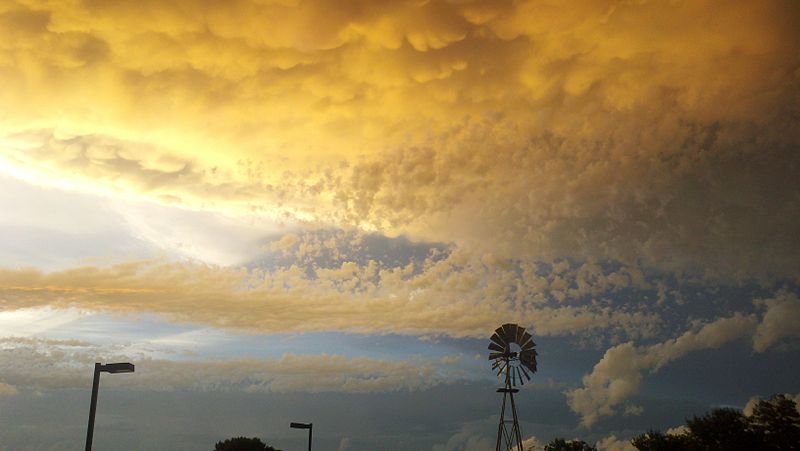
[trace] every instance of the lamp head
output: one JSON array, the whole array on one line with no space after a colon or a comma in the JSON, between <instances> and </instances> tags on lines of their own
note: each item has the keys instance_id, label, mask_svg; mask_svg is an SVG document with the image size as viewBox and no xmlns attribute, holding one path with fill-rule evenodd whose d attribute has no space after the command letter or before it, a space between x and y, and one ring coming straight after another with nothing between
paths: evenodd
<instances>
[{"instance_id":1,"label":"lamp head","mask_svg":"<svg viewBox=\"0 0 800 451\"><path fill-rule=\"evenodd\" d=\"M113 363L102 365L100 367L100 371L107 372L112 374L123 373L133 373L135 368L133 364L125 362L127 363Z\"/></svg>"},{"instance_id":2,"label":"lamp head","mask_svg":"<svg viewBox=\"0 0 800 451\"><path fill-rule=\"evenodd\" d=\"M312 423L303 423L294 422L290 423L290 428L303 429L309 429L312 427Z\"/></svg>"}]
</instances>

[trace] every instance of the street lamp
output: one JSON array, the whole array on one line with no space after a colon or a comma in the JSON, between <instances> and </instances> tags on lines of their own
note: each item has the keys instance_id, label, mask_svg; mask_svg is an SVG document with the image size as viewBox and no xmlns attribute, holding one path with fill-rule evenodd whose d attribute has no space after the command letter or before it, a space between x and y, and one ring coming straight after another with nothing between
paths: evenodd
<instances>
[{"instance_id":1,"label":"street lamp","mask_svg":"<svg viewBox=\"0 0 800 451\"><path fill-rule=\"evenodd\" d=\"M312 435L312 429L313 423L305 423L291 422L290 424L290 428L303 429L308 429L309 433L308 444L308 451L311 451Z\"/></svg>"},{"instance_id":2,"label":"street lamp","mask_svg":"<svg viewBox=\"0 0 800 451\"><path fill-rule=\"evenodd\" d=\"M91 401L86 441L85 450L87 451L91 451L95 418L100 372L107 372L112 374L123 373L130 373L134 372L134 365L130 363L113 363L104 365L100 363L95 363Z\"/></svg>"}]
</instances>

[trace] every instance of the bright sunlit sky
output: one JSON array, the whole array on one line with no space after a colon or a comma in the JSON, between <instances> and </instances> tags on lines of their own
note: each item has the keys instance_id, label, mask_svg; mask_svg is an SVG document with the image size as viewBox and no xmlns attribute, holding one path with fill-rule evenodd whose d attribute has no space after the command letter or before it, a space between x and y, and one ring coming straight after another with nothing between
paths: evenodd
<instances>
[{"instance_id":1,"label":"bright sunlit sky","mask_svg":"<svg viewBox=\"0 0 800 451\"><path fill-rule=\"evenodd\" d=\"M74 450L83 447L94 362L131 361L136 373L102 376L94 443L97 449L175 450L212 449L216 441L244 434L288 451L305 447L306 432L288 429L289 421L314 422L315 448L337 450L493 450L501 399L486 347L493 329L508 321L530 328L539 352L539 371L517 396L523 436L530 445L575 436L608 450L625 450L631 436L653 428L665 430L718 406L743 407L752 397L800 393L800 7L796 1L302 0L200 1L0 0L0 450Z\"/></svg>"}]
</instances>

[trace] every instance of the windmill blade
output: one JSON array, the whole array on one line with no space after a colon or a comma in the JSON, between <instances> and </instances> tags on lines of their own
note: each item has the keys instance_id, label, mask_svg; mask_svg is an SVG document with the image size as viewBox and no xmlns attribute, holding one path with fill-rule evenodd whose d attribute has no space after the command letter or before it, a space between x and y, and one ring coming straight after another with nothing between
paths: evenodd
<instances>
[{"instance_id":1,"label":"windmill blade","mask_svg":"<svg viewBox=\"0 0 800 451\"><path fill-rule=\"evenodd\" d=\"M504 355L504 353L500 353L492 352L494 353L490 353L488 359L491 360L499 359L503 357Z\"/></svg>"},{"instance_id":2,"label":"windmill blade","mask_svg":"<svg viewBox=\"0 0 800 451\"><path fill-rule=\"evenodd\" d=\"M491 369L493 370L495 369L505 361L502 360L497 360L493 362Z\"/></svg>"},{"instance_id":3,"label":"windmill blade","mask_svg":"<svg viewBox=\"0 0 800 451\"><path fill-rule=\"evenodd\" d=\"M536 344L536 343L532 341L528 341L525 345L521 346L521 349L526 350L531 350L535 348Z\"/></svg>"},{"instance_id":4,"label":"windmill blade","mask_svg":"<svg viewBox=\"0 0 800 451\"><path fill-rule=\"evenodd\" d=\"M517 368L517 373L520 384L524 386L525 381L524 380L522 376L522 371L521 373L522 366L521 366Z\"/></svg>"},{"instance_id":5,"label":"windmill blade","mask_svg":"<svg viewBox=\"0 0 800 451\"><path fill-rule=\"evenodd\" d=\"M500 362L502 362L500 366L498 367L497 372L498 377L501 375L506 368L507 366L507 362L503 361Z\"/></svg>"},{"instance_id":6,"label":"windmill blade","mask_svg":"<svg viewBox=\"0 0 800 451\"><path fill-rule=\"evenodd\" d=\"M526 331L524 331L522 335L521 339L518 343L522 348L526 348L525 347L532 338L531 334Z\"/></svg>"},{"instance_id":7,"label":"windmill blade","mask_svg":"<svg viewBox=\"0 0 800 451\"><path fill-rule=\"evenodd\" d=\"M499 333L495 332L490 338L490 340L500 346L505 347L507 343L499 334Z\"/></svg>"},{"instance_id":8,"label":"windmill blade","mask_svg":"<svg viewBox=\"0 0 800 451\"><path fill-rule=\"evenodd\" d=\"M537 367L536 358L536 352L531 350L532 351L524 351L520 353L520 361L522 365L523 365L533 372L536 372Z\"/></svg>"},{"instance_id":9,"label":"windmill blade","mask_svg":"<svg viewBox=\"0 0 800 451\"><path fill-rule=\"evenodd\" d=\"M523 365L534 374L537 370L537 363L534 358L530 360L522 362Z\"/></svg>"},{"instance_id":10,"label":"windmill blade","mask_svg":"<svg viewBox=\"0 0 800 451\"><path fill-rule=\"evenodd\" d=\"M499 352L505 352L505 348L493 342L490 342L488 349Z\"/></svg>"},{"instance_id":11,"label":"windmill blade","mask_svg":"<svg viewBox=\"0 0 800 451\"><path fill-rule=\"evenodd\" d=\"M533 367L535 370L536 364L536 360L535 355L532 354L526 355L524 359L521 359L521 362L525 364L525 366L530 367L528 368Z\"/></svg>"},{"instance_id":12,"label":"windmill blade","mask_svg":"<svg viewBox=\"0 0 800 451\"><path fill-rule=\"evenodd\" d=\"M516 337L517 325L515 324L506 324L502 326L504 333L504 337L507 342L514 342Z\"/></svg>"},{"instance_id":13,"label":"windmill blade","mask_svg":"<svg viewBox=\"0 0 800 451\"><path fill-rule=\"evenodd\" d=\"M518 326L517 333L516 332L515 342L521 346L523 342L522 340L524 335L526 331L524 327Z\"/></svg>"},{"instance_id":14,"label":"windmill blade","mask_svg":"<svg viewBox=\"0 0 800 451\"><path fill-rule=\"evenodd\" d=\"M526 377L529 382L531 379L531 377L525 369L525 366L523 365L522 364L519 368L524 376Z\"/></svg>"}]
</instances>

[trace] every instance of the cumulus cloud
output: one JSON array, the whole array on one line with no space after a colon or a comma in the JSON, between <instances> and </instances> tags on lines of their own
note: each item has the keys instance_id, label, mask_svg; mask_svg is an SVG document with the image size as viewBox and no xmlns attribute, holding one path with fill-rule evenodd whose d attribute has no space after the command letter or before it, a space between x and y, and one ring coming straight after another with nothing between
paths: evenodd
<instances>
[{"instance_id":1,"label":"cumulus cloud","mask_svg":"<svg viewBox=\"0 0 800 451\"><path fill-rule=\"evenodd\" d=\"M598 441L596 444L598 451L635 451L636 449L631 443L630 439L620 439L615 436L617 435L611 435Z\"/></svg>"},{"instance_id":2,"label":"cumulus cloud","mask_svg":"<svg viewBox=\"0 0 800 451\"><path fill-rule=\"evenodd\" d=\"M129 376L104 379L103 384L121 388L151 390L233 390L279 392L330 392L367 393L403 390L421 390L459 378L457 371L447 365L420 358L404 360L387 360L326 354L287 354L275 359L241 358L197 361L154 359L142 353L131 355L112 349L66 342L30 339L26 341L3 339L0 343L0 369L4 382L0 383L0 394L13 394L20 388L36 389L83 388L90 377L94 361L130 361L136 365L135 373Z\"/></svg>"},{"instance_id":3,"label":"cumulus cloud","mask_svg":"<svg viewBox=\"0 0 800 451\"><path fill-rule=\"evenodd\" d=\"M544 445L536 436L532 436L527 438L522 441L522 446L525 451L539 451L544 449Z\"/></svg>"},{"instance_id":4,"label":"cumulus cloud","mask_svg":"<svg viewBox=\"0 0 800 451\"><path fill-rule=\"evenodd\" d=\"M480 247L516 255L592 257L642 262L668 269L695 269L726 276L793 276L800 263L796 237L798 143L797 10L791 3L777 0L744 5L727 2L583 2L561 10L543 2L392 2L388 1L226 2L225 6L189 0L167 5L156 1L98 6L34 1L6 4L0 12L0 61L5 89L0 107L15 114L1 125L0 168L36 183L67 183L79 188L143 196L167 203L310 219Z\"/></svg>"},{"instance_id":5,"label":"cumulus cloud","mask_svg":"<svg viewBox=\"0 0 800 451\"><path fill-rule=\"evenodd\" d=\"M495 444L494 439L486 434L486 430L492 430L491 425L496 425L497 417L491 417L481 421L475 421L462 424L458 430L449 437L445 443L441 444L437 444L432 447L432 451L485 451L493 448Z\"/></svg>"},{"instance_id":6,"label":"cumulus cloud","mask_svg":"<svg viewBox=\"0 0 800 451\"><path fill-rule=\"evenodd\" d=\"M694 327L677 338L648 346L636 346L631 341L608 349L601 360L595 365L591 373L584 376L582 381L583 387L566 391L569 407L579 415L584 426L591 426L603 417L617 413L617 407L639 392L644 374L658 371L661 367L694 351L704 349L714 349L737 339L751 336L757 328L757 320L754 315L747 316L736 314L730 317L718 319L712 322ZM625 412L631 409L627 406Z\"/></svg>"},{"instance_id":7,"label":"cumulus cloud","mask_svg":"<svg viewBox=\"0 0 800 451\"><path fill-rule=\"evenodd\" d=\"M748 401L743 409L744 415L748 416L752 415L756 406L763 399L758 396L752 396ZM783 395L789 399L795 402L796 408L800 414L800 393L795 394L787 393Z\"/></svg>"},{"instance_id":8,"label":"cumulus cloud","mask_svg":"<svg viewBox=\"0 0 800 451\"><path fill-rule=\"evenodd\" d=\"M755 351L762 352L784 339L800 337L800 298L793 292L782 290L773 298L755 300L756 304L767 309L758 327L754 338L753 347Z\"/></svg>"}]
</instances>

